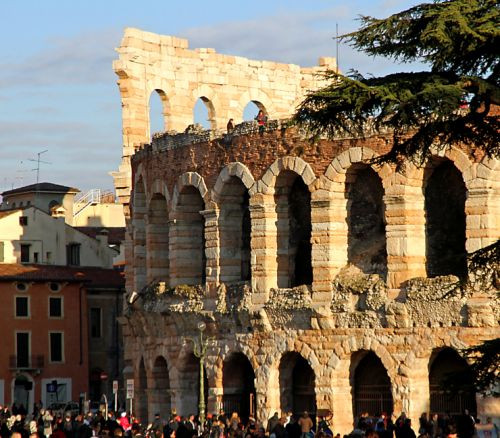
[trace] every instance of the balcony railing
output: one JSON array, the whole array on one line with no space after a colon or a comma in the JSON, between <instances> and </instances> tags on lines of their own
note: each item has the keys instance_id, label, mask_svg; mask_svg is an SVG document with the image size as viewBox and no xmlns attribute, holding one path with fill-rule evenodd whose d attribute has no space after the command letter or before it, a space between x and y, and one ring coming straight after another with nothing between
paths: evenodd
<instances>
[{"instance_id":1,"label":"balcony railing","mask_svg":"<svg viewBox=\"0 0 500 438\"><path fill-rule=\"evenodd\" d=\"M20 355L11 355L9 358L9 369L25 370L29 370L40 369L44 367L44 355L32 355L28 356Z\"/></svg>"}]
</instances>

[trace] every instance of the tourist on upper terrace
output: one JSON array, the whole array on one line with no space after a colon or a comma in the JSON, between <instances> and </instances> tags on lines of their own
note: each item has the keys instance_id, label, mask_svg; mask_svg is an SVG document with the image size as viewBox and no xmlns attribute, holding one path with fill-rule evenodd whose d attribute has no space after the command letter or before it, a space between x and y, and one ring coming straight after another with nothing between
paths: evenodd
<instances>
[{"instance_id":1,"label":"tourist on upper terrace","mask_svg":"<svg viewBox=\"0 0 500 438\"><path fill-rule=\"evenodd\" d=\"M227 124L227 132L228 134L232 132L234 129L234 125L233 118L230 118Z\"/></svg>"},{"instance_id":2,"label":"tourist on upper terrace","mask_svg":"<svg viewBox=\"0 0 500 438\"><path fill-rule=\"evenodd\" d=\"M255 118L256 122L257 121L259 128L259 134L262 135L263 135L268 118L266 114L262 111L264 110L260 110Z\"/></svg>"}]
</instances>

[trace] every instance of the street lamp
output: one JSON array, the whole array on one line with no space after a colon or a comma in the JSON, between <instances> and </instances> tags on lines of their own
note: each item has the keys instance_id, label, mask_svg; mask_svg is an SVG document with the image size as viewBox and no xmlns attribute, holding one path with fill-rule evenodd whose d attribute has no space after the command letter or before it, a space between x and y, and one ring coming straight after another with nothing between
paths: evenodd
<instances>
[{"instance_id":1,"label":"street lamp","mask_svg":"<svg viewBox=\"0 0 500 438\"><path fill-rule=\"evenodd\" d=\"M195 338L187 337L184 339L193 343L193 352L196 357L199 358L200 368L199 395L199 420L201 425L202 431L204 426L205 420L205 408L204 385L204 362L206 354L207 349L210 344L214 338L210 337L204 337L203 334L206 328L206 324L202 321L200 321L197 326L199 333L199 337Z\"/></svg>"}]
</instances>

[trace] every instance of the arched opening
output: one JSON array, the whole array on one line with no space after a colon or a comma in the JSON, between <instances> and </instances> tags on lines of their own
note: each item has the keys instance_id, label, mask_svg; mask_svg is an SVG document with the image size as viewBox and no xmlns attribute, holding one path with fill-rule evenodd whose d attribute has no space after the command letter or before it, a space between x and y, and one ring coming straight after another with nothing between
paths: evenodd
<instances>
[{"instance_id":1,"label":"arched opening","mask_svg":"<svg viewBox=\"0 0 500 438\"><path fill-rule=\"evenodd\" d=\"M216 129L216 122L215 109L213 104L206 96L200 96L197 100L193 109L193 123L201 125L205 129Z\"/></svg>"},{"instance_id":2,"label":"arched opening","mask_svg":"<svg viewBox=\"0 0 500 438\"><path fill-rule=\"evenodd\" d=\"M157 89L151 93L149 100L149 137L151 138L157 133L161 133L167 131L167 97L164 91Z\"/></svg>"},{"instance_id":3,"label":"arched opening","mask_svg":"<svg viewBox=\"0 0 500 438\"><path fill-rule=\"evenodd\" d=\"M475 393L473 383L473 379L467 362L454 350L450 348L444 348L433 353L429 365L430 410L434 413L443 414L448 413L453 416L458 416L462 414L464 409L468 409L472 414L477 412ZM446 390L446 381L452 377L460 382L461 387L458 392Z\"/></svg>"},{"instance_id":4,"label":"arched opening","mask_svg":"<svg viewBox=\"0 0 500 438\"><path fill-rule=\"evenodd\" d=\"M134 390L135 395L134 400L134 405L136 412L136 416L144 423L148 421L148 399L147 392L148 388L146 371L143 358L141 358L138 371L136 384Z\"/></svg>"},{"instance_id":5,"label":"arched opening","mask_svg":"<svg viewBox=\"0 0 500 438\"><path fill-rule=\"evenodd\" d=\"M259 111L262 110L266 116L268 113L265 107L261 102L253 100L253 101L248 102L243 111L243 120L246 121L254 121Z\"/></svg>"},{"instance_id":6,"label":"arched opening","mask_svg":"<svg viewBox=\"0 0 500 438\"><path fill-rule=\"evenodd\" d=\"M168 419L171 411L171 402L170 383L168 367L166 360L161 356L155 359L152 375L153 381L151 395L151 407L155 414L160 412L160 417L164 419Z\"/></svg>"},{"instance_id":7,"label":"arched opening","mask_svg":"<svg viewBox=\"0 0 500 438\"><path fill-rule=\"evenodd\" d=\"M275 199L277 215L277 263L278 287L285 288L312 284L313 278L311 256L311 193L301 177L294 172L284 169L277 178L275 189Z\"/></svg>"},{"instance_id":8,"label":"arched opening","mask_svg":"<svg viewBox=\"0 0 500 438\"><path fill-rule=\"evenodd\" d=\"M240 179L233 176L224 185L221 195L219 222L220 244L220 278L221 282L241 281L246 281L250 280L250 249L251 227L249 205L249 196L248 191Z\"/></svg>"},{"instance_id":9,"label":"arched opening","mask_svg":"<svg viewBox=\"0 0 500 438\"><path fill-rule=\"evenodd\" d=\"M461 173L449 159L440 162L434 161L433 165L427 169L424 176L426 181L425 188L426 236L426 270L429 277L452 274L460 277L466 275L466 251L465 246L466 236L465 232L466 227L465 203L467 190Z\"/></svg>"},{"instance_id":10,"label":"arched opening","mask_svg":"<svg viewBox=\"0 0 500 438\"><path fill-rule=\"evenodd\" d=\"M348 247L348 262L366 274L378 274L385 278L387 271L387 262L385 216L385 211L383 199L384 191L381 180L375 171L369 166L355 164L348 169L346 176L346 185L345 190L347 201Z\"/></svg>"},{"instance_id":11,"label":"arched opening","mask_svg":"<svg viewBox=\"0 0 500 438\"><path fill-rule=\"evenodd\" d=\"M179 373L180 395L179 405L178 405L177 410L184 415L194 414L198 412L199 407L200 381L200 361L192 352L183 359ZM209 388L206 370L204 368L204 389L205 411L208 398L208 394Z\"/></svg>"},{"instance_id":12,"label":"arched opening","mask_svg":"<svg viewBox=\"0 0 500 438\"><path fill-rule=\"evenodd\" d=\"M175 214L176 218L175 227L175 236L173 244L175 248L175 253L171 258L171 265L174 264L175 269L172 270L171 277L175 276L176 284L198 285L206 283L206 276L205 236L204 234L205 222L204 217L201 213L204 209L204 202L198 189L193 186L184 186L179 194L178 201Z\"/></svg>"},{"instance_id":13,"label":"arched opening","mask_svg":"<svg viewBox=\"0 0 500 438\"><path fill-rule=\"evenodd\" d=\"M242 353L233 353L223 362L223 376L222 380L223 386L223 397L222 402L224 411L229 414L233 412L237 412L245 423L251 415L255 415L256 407L255 374L252 366L247 357Z\"/></svg>"},{"instance_id":14,"label":"arched opening","mask_svg":"<svg viewBox=\"0 0 500 438\"><path fill-rule=\"evenodd\" d=\"M384 366L381 361L375 353L371 351L358 351L352 355L351 362L351 388L353 388L353 411L355 416L359 417L362 413L366 412L371 416L376 416L383 412L388 413L393 413L393 402L390 379Z\"/></svg>"},{"instance_id":15,"label":"arched opening","mask_svg":"<svg viewBox=\"0 0 500 438\"><path fill-rule=\"evenodd\" d=\"M157 281L164 281L168 282L169 276L169 228L167 203L163 194L154 194L150 202L148 212L147 235L147 266L148 282Z\"/></svg>"},{"instance_id":16,"label":"arched opening","mask_svg":"<svg viewBox=\"0 0 500 438\"><path fill-rule=\"evenodd\" d=\"M133 244L134 276L134 287L136 292L140 292L146 284L147 276L146 249L146 231L145 227L146 209L146 198L144 186L142 178L140 178L135 185L132 209L133 227Z\"/></svg>"},{"instance_id":17,"label":"arched opening","mask_svg":"<svg viewBox=\"0 0 500 438\"><path fill-rule=\"evenodd\" d=\"M296 415L300 415L307 410L310 415L314 422L316 410L315 381L315 373L307 361L299 353L293 352L288 352L283 355L280 361L279 370L280 402L282 412L287 412L291 411Z\"/></svg>"}]
</instances>

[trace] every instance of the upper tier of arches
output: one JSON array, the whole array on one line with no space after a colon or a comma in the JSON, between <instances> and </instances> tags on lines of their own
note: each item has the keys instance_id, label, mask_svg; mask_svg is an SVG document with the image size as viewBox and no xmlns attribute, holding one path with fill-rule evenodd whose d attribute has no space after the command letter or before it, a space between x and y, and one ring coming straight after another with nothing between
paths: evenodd
<instances>
[{"instance_id":1,"label":"upper tier of arches","mask_svg":"<svg viewBox=\"0 0 500 438\"><path fill-rule=\"evenodd\" d=\"M349 266L365 274L379 274L392 288L411 278L453 274L461 277L466 274L465 255L498 240L500 225L496 210L500 196L500 174L498 162L487 158L478 163L471 162L465 153L453 147L436 154L421 168L408 165L403 174L388 165L372 165L369 161L376 153L367 147L355 147L340 153L320 176L315 173L311 165L299 157L287 156L277 159L257 181L244 163L234 162L222 167L213 185L208 187L202 175L196 172L187 172L180 175L172 188L163 179L148 179L148 171L141 162L136 168L131 206L134 271L134 287L138 290L153 280L165 281L171 286L182 284L192 285L251 280L254 289L264 292L270 289L309 285L317 292L329 292L334 277L343 269Z\"/></svg>"}]
</instances>

